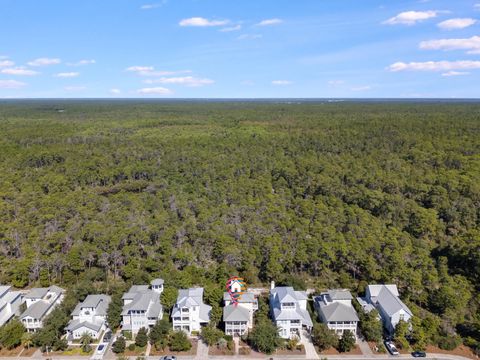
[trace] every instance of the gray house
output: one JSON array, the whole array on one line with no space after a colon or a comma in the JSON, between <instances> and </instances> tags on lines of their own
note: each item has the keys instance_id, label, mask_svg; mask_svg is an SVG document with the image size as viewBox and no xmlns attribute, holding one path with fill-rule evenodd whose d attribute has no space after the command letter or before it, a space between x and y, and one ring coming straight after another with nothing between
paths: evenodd
<instances>
[{"instance_id":1,"label":"gray house","mask_svg":"<svg viewBox=\"0 0 480 360\"><path fill-rule=\"evenodd\" d=\"M88 333L93 339L98 339L101 333L105 331L107 327L106 323L107 311L109 305L111 301L111 297L106 295L88 295L86 299L81 303L77 304L71 315L72 319L66 329L69 340L80 339L84 333Z\"/></svg>"},{"instance_id":2,"label":"gray house","mask_svg":"<svg viewBox=\"0 0 480 360\"><path fill-rule=\"evenodd\" d=\"M151 289L149 285L133 285L122 297L124 304L122 312L122 330L127 331L131 331L135 336L138 332L141 327L148 328L155 325L155 323L163 317L163 308L160 301L160 292L157 290Z\"/></svg>"},{"instance_id":3,"label":"gray house","mask_svg":"<svg viewBox=\"0 0 480 360\"><path fill-rule=\"evenodd\" d=\"M255 295L250 292L245 292L238 300L236 304L233 304L230 296L226 291L223 298L224 302L223 315L223 319L225 326L225 333L228 335L243 335L253 327L253 314L258 308L258 301Z\"/></svg>"},{"instance_id":4,"label":"gray house","mask_svg":"<svg viewBox=\"0 0 480 360\"><path fill-rule=\"evenodd\" d=\"M47 288L35 288L30 290L24 297L27 308L21 315L20 319L28 332L34 332L43 327L43 321L46 316L51 313L51 311L63 301L65 290L57 286L53 285Z\"/></svg>"},{"instance_id":5,"label":"gray house","mask_svg":"<svg viewBox=\"0 0 480 360\"><path fill-rule=\"evenodd\" d=\"M307 309L307 294L303 291L296 291L291 287L274 287L273 282L270 292L270 309L272 318L279 329L279 335L283 338L288 339L296 336L300 338L302 329L310 330L313 326L313 324Z\"/></svg>"},{"instance_id":6,"label":"gray house","mask_svg":"<svg viewBox=\"0 0 480 360\"><path fill-rule=\"evenodd\" d=\"M319 320L328 325L328 328L333 330L340 336L342 336L345 330L350 330L356 337L357 331L357 327L359 320L358 315L352 305L352 300L353 298L349 291L345 290L329 290L329 291L322 293L318 296L314 297L314 307L318 315Z\"/></svg>"},{"instance_id":7,"label":"gray house","mask_svg":"<svg viewBox=\"0 0 480 360\"><path fill-rule=\"evenodd\" d=\"M403 303L399 297L399 293L396 285L392 284L386 285L367 285L365 301L373 305L378 310L387 331L393 334L396 326L401 320L409 322L413 315L410 309Z\"/></svg>"}]
</instances>

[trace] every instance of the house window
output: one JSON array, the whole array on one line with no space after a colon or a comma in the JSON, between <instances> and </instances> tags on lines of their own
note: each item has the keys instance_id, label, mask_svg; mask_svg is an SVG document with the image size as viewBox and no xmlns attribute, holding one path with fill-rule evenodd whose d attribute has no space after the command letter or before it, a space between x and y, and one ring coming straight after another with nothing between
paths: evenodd
<instances>
[{"instance_id":1,"label":"house window","mask_svg":"<svg viewBox=\"0 0 480 360\"><path fill-rule=\"evenodd\" d=\"M295 309L295 303L291 302L284 302L286 303L282 303L282 309Z\"/></svg>"},{"instance_id":2,"label":"house window","mask_svg":"<svg viewBox=\"0 0 480 360\"><path fill-rule=\"evenodd\" d=\"M404 320L404 314L400 314L399 317L400 320Z\"/></svg>"}]
</instances>

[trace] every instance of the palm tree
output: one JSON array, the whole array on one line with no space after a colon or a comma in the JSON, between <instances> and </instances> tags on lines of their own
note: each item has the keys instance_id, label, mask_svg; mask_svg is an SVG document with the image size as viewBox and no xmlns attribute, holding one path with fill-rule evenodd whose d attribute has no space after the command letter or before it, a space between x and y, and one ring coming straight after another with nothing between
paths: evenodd
<instances>
[{"instance_id":1,"label":"palm tree","mask_svg":"<svg viewBox=\"0 0 480 360\"><path fill-rule=\"evenodd\" d=\"M90 351L91 349L90 344L92 341L93 340L90 334L86 332L84 333L83 333L80 339L81 347L83 352L86 353Z\"/></svg>"},{"instance_id":2,"label":"palm tree","mask_svg":"<svg viewBox=\"0 0 480 360\"><path fill-rule=\"evenodd\" d=\"M33 341L33 334L29 332L25 332L22 336L21 342L22 340L22 345L28 349L32 345Z\"/></svg>"}]
</instances>

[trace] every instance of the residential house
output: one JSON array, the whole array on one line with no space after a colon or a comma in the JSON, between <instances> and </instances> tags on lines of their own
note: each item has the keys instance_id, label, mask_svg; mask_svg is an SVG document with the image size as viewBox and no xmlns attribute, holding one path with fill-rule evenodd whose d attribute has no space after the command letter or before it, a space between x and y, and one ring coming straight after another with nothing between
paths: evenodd
<instances>
[{"instance_id":1,"label":"residential house","mask_svg":"<svg viewBox=\"0 0 480 360\"><path fill-rule=\"evenodd\" d=\"M20 319L28 332L34 332L43 327L43 321L47 315L51 313L55 307L61 304L65 295L65 290L57 286L54 285L47 288L35 288L30 290L24 297L27 308L21 315Z\"/></svg>"},{"instance_id":2,"label":"residential house","mask_svg":"<svg viewBox=\"0 0 480 360\"><path fill-rule=\"evenodd\" d=\"M314 297L314 307L318 315L319 320L327 325L329 329L331 329L335 331L340 338L346 330L350 330L356 338L357 331L357 327L359 320L358 315L352 304L353 297L348 290L329 290L329 291L322 293L318 296Z\"/></svg>"},{"instance_id":3,"label":"residential house","mask_svg":"<svg viewBox=\"0 0 480 360\"><path fill-rule=\"evenodd\" d=\"M240 298L234 304L229 293L225 291L223 299L224 303L223 314L223 319L225 326L225 332L227 335L238 336L244 335L247 331L252 329L253 325L253 317L254 313L258 308L258 301L254 294L250 292L244 292Z\"/></svg>"},{"instance_id":4,"label":"residential house","mask_svg":"<svg viewBox=\"0 0 480 360\"><path fill-rule=\"evenodd\" d=\"M152 281L152 285L134 285L122 297L124 304L122 312L122 330L132 332L133 336L137 334L139 329L143 327L148 328L153 327L158 320L162 319L163 315L163 308L160 301L160 292L157 287L154 291L153 287L158 285L153 285L153 283L158 284L160 279ZM163 288L163 280L162 282L162 290Z\"/></svg>"},{"instance_id":5,"label":"residential house","mask_svg":"<svg viewBox=\"0 0 480 360\"><path fill-rule=\"evenodd\" d=\"M67 338L70 340L80 339L83 334L87 333L94 339L99 339L100 335L106 330L107 326L106 320L108 307L111 301L111 297L106 295L88 295L86 299L81 303L77 304L71 315L72 319L66 329L67 333Z\"/></svg>"},{"instance_id":6,"label":"residential house","mask_svg":"<svg viewBox=\"0 0 480 360\"><path fill-rule=\"evenodd\" d=\"M392 284L386 285L367 285L365 301L373 305L379 312L384 324L384 326L390 334L393 334L396 326L401 320L409 322L413 315L410 309L403 303L399 297L399 293L396 285Z\"/></svg>"},{"instance_id":7,"label":"residential house","mask_svg":"<svg viewBox=\"0 0 480 360\"><path fill-rule=\"evenodd\" d=\"M203 288L192 288L188 289L180 289L178 295L177 300L172 310L173 330L182 330L189 334L190 334L194 331L200 331L201 326L208 324L210 318L211 306L207 305L203 303Z\"/></svg>"},{"instance_id":8,"label":"residential house","mask_svg":"<svg viewBox=\"0 0 480 360\"><path fill-rule=\"evenodd\" d=\"M20 315L20 306L22 302L22 296L21 292L17 291L12 291L10 286L0 286L0 326L2 326L10 321L14 317Z\"/></svg>"},{"instance_id":9,"label":"residential house","mask_svg":"<svg viewBox=\"0 0 480 360\"><path fill-rule=\"evenodd\" d=\"M301 338L301 329L311 330L313 324L307 309L307 301L308 297L305 291L296 291L291 287L274 287L273 281L270 292L270 310L272 318L279 329L279 335L283 338L287 339L295 336Z\"/></svg>"}]
</instances>

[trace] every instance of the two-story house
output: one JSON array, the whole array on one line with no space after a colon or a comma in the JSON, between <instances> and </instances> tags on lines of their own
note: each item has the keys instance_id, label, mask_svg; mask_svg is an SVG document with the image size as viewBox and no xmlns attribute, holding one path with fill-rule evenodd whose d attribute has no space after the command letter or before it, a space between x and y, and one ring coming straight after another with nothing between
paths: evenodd
<instances>
[{"instance_id":1,"label":"two-story house","mask_svg":"<svg viewBox=\"0 0 480 360\"><path fill-rule=\"evenodd\" d=\"M406 322L409 322L413 315L410 309L401 301L397 287L395 284L389 284L385 285L367 285L365 301L373 305L378 311L381 317L385 327L390 334L394 333L396 325L402 320Z\"/></svg>"},{"instance_id":2,"label":"two-story house","mask_svg":"<svg viewBox=\"0 0 480 360\"><path fill-rule=\"evenodd\" d=\"M80 339L83 334L87 333L94 339L99 339L99 337L107 328L106 320L108 307L111 301L111 297L106 295L88 295L86 299L81 303L77 304L71 315L72 319L66 329L68 340L73 340Z\"/></svg>"},{"instance_id":3,"label":"two-story house","mask_svg":"<svg viewBox=\"0 0 480 360\"><path fill-rule=\"evenodd\" d=\"M10 286L0 286L0 326L2 326L10 321L14 316L18 316L20 311L20 306L22 302L22 296L21 292L17 291L12 291Z\"/></svg>"},{"instance_id":4,"label":"two-story house","mask_svg":"<svg viewBox=\"0 0 480 360\"><path fill-rule=\"evenodd\" d=\"M314 297L314 307L318 315L319 320L324 323L327 324L328 328L334 330L338 336L342 336L345 330L350 330L356 338L357 331L357 327L359 320L358 315L352 304L352 300L353 298L350 292L346 290L329 290L329 291L322 293L318 296Z\"/></svg>"},{"instance_id":5,"label":"two-story house","mask_svg":"<svg viewBox=\"0 0 480 360\"><path fill-rule=\"evenodd\" d=\"M307 309L307 301L308 297L305 291L296 291L291 287L275 287L273 282L270 292L270 310L272 318L279 329L279 335L283 338L287 339L295 336L299 338L301 337L302 329L311 330L313 324Z\"/></svg>"},{"instance_id":6,"label":"two-story house","mask_svg":"<svg viewBox=\"0 0 480 360\"><path fill-rule=\"evenodd\" d=\"M34 332L43 327L43 321L46 316L52 312L55 307L59 305L63 301L65 290L57 286L54 285L47 288L35 288L30 290L24 297L27 308L20 316L20 320L26 328L28 332Z\"/></svg>"},{"instance_id":7,"label":"two-story house","mask_svg":"<svg viewBox=\"0 0 480 360\"><path fill-rule=\"evenodd\" d=\"M223 299L224 303L223 315L223 319L225 326L225 331L226 335L239 336L243 335L253 328L253 317L254 313L258 308L258 301L254 294L250 292L244 292L240 298L234 304L229 293L225 291Z\"/></svg>"},{"instance_id":8,"label":"two-story house","mask_svg":"<svg viewBox=\"0 0 480 360\"><path fill-rule=\"evenodd\" d=\"M157 289L153 290L153 285L133 285L128 292L123 295L122 299L124 304L122 312L122 330L132 332L133 336L137 334L140 328L144 327L145 328L153 327L158 320L162 319L163 315L163 308L160 301L160 291ZM162 282L162 291L163 289L163 280ZM153 280L152 283L157 281Z\"/></svg>"},{"instance_id":9,"label":"two-story house","mask_svg":"<svg viewBox=\"0 0 480 360\"><path fill-rule=\"evenodd\" d=\"M203 288L191 288L189 289L180 289L178 295L177 300L172 310L172 315L173 329L185 331L186 333L190 334L194 331L200 331L201 326L208 324L210 318L211 306L207 305L203 303Z\"/></svg>"}]
</instances>

